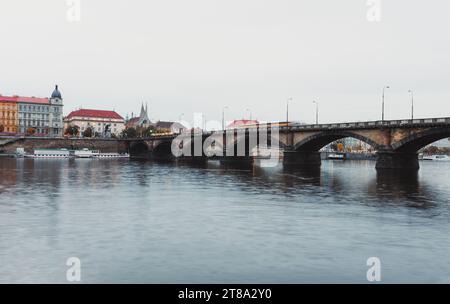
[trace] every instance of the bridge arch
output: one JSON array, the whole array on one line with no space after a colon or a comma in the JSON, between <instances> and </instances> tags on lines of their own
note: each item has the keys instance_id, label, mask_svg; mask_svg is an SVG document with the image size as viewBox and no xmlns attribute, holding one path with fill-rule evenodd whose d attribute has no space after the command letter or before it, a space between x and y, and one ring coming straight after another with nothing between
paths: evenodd
<instances>
[{"instance_id":1,"label":"bridge arch","mask_svg":"<svg viewBox=\"0 0 450 304\"><path fill-rule=\"evenodd\" d=\"M143 141L139 141L137 142L132 142L129 149L130 153L133 157L137 157L146 156L149 152L149 148L147 144Z\"/></svg>"},{"instance_id":2,"label":"bridge arch","mask_svg":"<svg viewBox=\"0 0 450 304\"><path fill-rule=\"evenodd\" d=\"M154 158L163 158L165 159L172 158L172 142L170 141L164 140L166 141L160 141L156 143L154 145L152 153Z\"/></svg>"},{"instance_id":3,"label":"bridge arch","mask_svg":"<svg viewBox=\"0 0 450 304\"><path fill-rule=\"evenodd\" d=\"M231 143L227 143L226 146L229 148L233 147L234 151L239 154L239 147L240 149L240 153L244 152L242 149L245 150L245 156L249 156L249 154L256 148L273 148L275 147L279 149L286 149L287 145L282 141L278 133L278 137L273 135L272 132L260 137L258 141L257 137L250 139L252 133L256 136L259 134L255 131L255 132L237 132ZM266 142L263 143L262 144L261 140ZM243 156L241 155L235 155L238 156Z\"/></svg>"},{"instance_id":4,"label":"bridge arch","mask_svg":"<svg viewBox=\"0 0 450 304\"><path fill-rule=\"evenodd\" d=\"M441 139L450 138L450 126L443 126L445 127L427 129L423 131L412 134L397 142L392 145L392 149L397 152L403 152L414 153L426 146Z\"/></svg>"},{"instance_id":5,"label":"bridge arch","mask_svg":"<svg viewBox=\"0 0 450 304\"><path fill-rule=\"evenodd\" d=\"M366 143L373 147L376 150L380 150L382 146L370 138L350 131L340 131L326 131L317 133L307 137L298 142L294 144L294 151L318 151L322 148L331 143L337 140L350 137L350 138L354 138Z\"/></svg>"}]
</instances>

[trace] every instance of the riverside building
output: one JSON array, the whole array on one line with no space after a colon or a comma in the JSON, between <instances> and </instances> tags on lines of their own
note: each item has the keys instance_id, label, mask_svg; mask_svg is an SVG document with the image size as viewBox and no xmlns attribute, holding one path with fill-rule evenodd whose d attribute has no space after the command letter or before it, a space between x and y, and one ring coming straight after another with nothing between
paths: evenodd
<instances>
[{"instance_id":1,"label":"riverside building","mask_svg":"<svg viewBox=\"0 0 450 304\"><path fill-rule=\"evenodd\" d=\"M17 104L14 99L10 97L6 97L0 96L0 133L17 133L17 121L18 115L17 108Z\"/></svg>"},{"instance_id":2,"label":"riverside building","mask_svg":"<svg viewBox=\"0 0 450 304\"><path fill-rule=\"evenodd\" d=\"M63 101L57 85L50 98L25 97L17 96L0 96L0 130L2 124L5 132L32 135L40 135L57 137L62 136L63 126Z\"/></svg>"},{"instance_id":3,"label":"riverside building","mask_svg":"<svg viewBox=\"0 0 450 304\"><path fill-rule=\"evenodd\" d=\"M79 136L83 136L83 132L90 128L93 134L97 134L101 137L108 137L112 135L119 136L121 132L125 129L125 122L124 118L114 111L103 110L83 109L78 109L80 110L72 111L64 120L65 130L70 126L77 126L79 129Z\"/></svg>"}]
</instances>

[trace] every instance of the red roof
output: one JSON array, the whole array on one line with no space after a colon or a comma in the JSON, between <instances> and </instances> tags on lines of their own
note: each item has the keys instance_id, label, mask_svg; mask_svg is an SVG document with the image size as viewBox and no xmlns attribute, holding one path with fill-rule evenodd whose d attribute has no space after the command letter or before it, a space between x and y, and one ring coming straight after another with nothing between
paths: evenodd
<instances>
[{"instance_id":1,"label":"red roof","mask_svg":"<svg viewBox=\"0 0 450 304\"><path fill-rule=\"evenodd\" d=\"M119 114L114 111L102 110L82 109L74 111L72 111L66 118L66 119L70 119L74 117L83 117L98 118L119 119L123 119Z\"/></svg>"},{"instance_id":2,"label":"red roof","mask_svg":"<svg viewBox=\"0 0 450 304\"><path fill-rule=\"evenodd\" d=\"M26 103L45 104L49 104L49 99L47 98L26 97L14 96L0 96L0 102L19 102Z\"/></svg>"},{"instance_id":3,"label":"red roof","mask_svg":"<svg viewBox=\"0 0 450 304\"><path fill-rule=\"evenodd\" d=\"M229 124L227 128L232 128L244 126L249 125L254 125L259 123L258 120L247 120L244 119L240 120L235 120L230 124Z\"/></svg>"},{"instance_id":4,"label":"red roof","mask_svg":"<svg viewBox=\"0 0 450 304\"><path fill-rule=\"evenodd\" d=\"M126 122L126 126L129 127L134 127L139 122L140 118L141 117L134 117L130 119Z\"/></svg>"}]
</instances>

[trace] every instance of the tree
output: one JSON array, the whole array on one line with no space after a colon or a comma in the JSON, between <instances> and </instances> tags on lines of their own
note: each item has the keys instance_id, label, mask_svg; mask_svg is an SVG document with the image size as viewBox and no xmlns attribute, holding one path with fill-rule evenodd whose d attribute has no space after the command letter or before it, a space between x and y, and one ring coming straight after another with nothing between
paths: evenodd
<instances>
[{"instance_id":1,"label":"tree","mask_svg":"<svg viewBox=\"0 0 450 304\"><path fill-rule=\"evenodd\" d=\"M429 155L437 154L441 151L440 150L438 147L434 146L429 146L425 148L424 151L425 154L431 154Z\"/></svg>"},{"instance_id":2,"label":"tree","mask_svg":"<svg viewBox=\"0 0 450 304\"><path fill-rule=\"evenodd\" d=\"M336 140L334 143L333 141L330 145L330 149L333 151L337 151L338 149Z\"/></svg>"},{"instance_id":3,"label":"tree","mask_svg":"<svg viewBox=\"0 0 450 304\"><path fill-rule=\"evenodd\" d=\"M89 137L89 138L93 136L93 131L91 127L88 127L83 133L83 137Z\"/></svg>"},{"instance_id":4,"label":"tree","mask_svg":"<svg viewBox=\"0 0 450 304\"><path fill-rule=\"evenodd\" d=\"M36 133L36 129L31 127L29 128L28 128L26 133L28 134L26 135L34 135Z\"/></svg>"},{"instance_id":5,"label":"tree","mask_svg":"<svg viewBox=\"0 0 450 304\"><path fill-rule=\"evenodd\" d=\"M142 135L144 137L148 137L153 136L151 135L155 132L155 128L152 126L151 126L147 127L147 128L143 130Z\"/></svg>"},{"instance_id":6,"label":"tree","mask_svg":"<svg viewBox=\"0 0 450 304\"><path fill-rule=\"evenodd\" d=\"M122 131L122 137L125 138L137 138L138 133L136 129L132 127L131 127L129 128L128 128Z\"/></svg>"},{"instance_id":7,"label":"tree","mask_svg":"<svg viewBox=\"0 0 450 304\"><path fill-rule=\"evenodd\" d=\"M65 135L76 136L80 135L79 134L79 127L77 126L68 126L65 131Z\"/></svg>"}]
</instances>

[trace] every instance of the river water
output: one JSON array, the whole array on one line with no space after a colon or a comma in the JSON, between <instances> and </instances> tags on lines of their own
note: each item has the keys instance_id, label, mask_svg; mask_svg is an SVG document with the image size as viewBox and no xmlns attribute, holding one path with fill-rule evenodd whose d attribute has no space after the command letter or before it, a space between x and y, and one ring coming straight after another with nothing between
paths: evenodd
<instances>
[{"instance_id":1,"label":"river water","mask_svg":"<svg viewBox=\"0 0 450 304\"><path fill-rule=\"evenodd\" d=\"M450 163L423 162L418 174L377 173L372 161L324 161L320 170L288 170L281 167L269 168L252 167L226 168L214 163L203 166L180 165L122 160L41 160L0 158L0 282L66 283L67 258L76 256L81 262L81 281L87 283L332 283L366 283L367 258L378 257L381 263L381 280L386 283L403 282L450 282Z\"/></svg>"}]
</instances>

